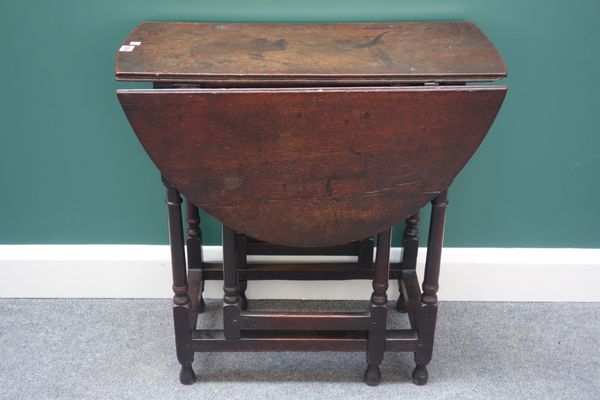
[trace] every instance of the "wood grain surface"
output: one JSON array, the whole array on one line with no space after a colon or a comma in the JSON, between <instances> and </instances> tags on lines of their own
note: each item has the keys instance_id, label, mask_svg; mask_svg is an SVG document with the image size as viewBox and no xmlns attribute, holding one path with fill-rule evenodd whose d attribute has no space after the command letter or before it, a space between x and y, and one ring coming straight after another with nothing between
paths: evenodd
<instances>
[{"instance_id":1,"label":"wood grain surface","mask_svg":"<svg viewBox=\"0 0 600 400\"><path fill-rule=\"evenodd\" d=\"M236 231L275 244L304 247L342 244L370 236L404 220L447 188L478 147L495 118L506 92L504 86L455 86L423 87L364 88L260 89L196 89L120 90L118 96L125 113L144 148L166 179L190 201Z\"/></svg>"},{"instance_id":2,"label":"wood grain surface","mask_svg":"<svg viewBox=\"0 0 600 400\"><path fill-rule=\"evenodd\" d=\"M281 24L143 22L123 40L123 45L140 43L117 53L115 71L118 80L207 83L217 87L241 85L256 86L260 84L278 86L291 82L295 85L330 85L334 82L341 85L364 84L386 84L433 81L484 81L495 80L506 76L506 68L495 47L472 22L404 22L380 23Z\"/></svg>"}]
</instances>

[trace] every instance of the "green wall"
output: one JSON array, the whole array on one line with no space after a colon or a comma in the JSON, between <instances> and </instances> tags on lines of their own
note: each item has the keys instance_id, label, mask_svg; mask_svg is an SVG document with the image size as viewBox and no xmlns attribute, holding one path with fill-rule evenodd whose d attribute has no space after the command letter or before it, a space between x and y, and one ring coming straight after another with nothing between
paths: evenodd
<instances>
[{"instance_id":1,"label":"green wall","mask_svg":"<svg viewBox=\"0 0 600 400\"><path fill-rule=\"evenodd\" d=\"M90 1L4 1L0 6L0 78L0 135L0 243L167 243L163 195L158 174L135 139L115 97L115 89L134 85L115 83L113 73L114 56L122 38L141 20L238 21L372 21L469 19L477 23L502 52L509 70L509 93L497 121L476 156L457 179L450 193L446 242L447 246L540 247L600 247L600 209L594 203L600 196L600 132L597 121L600 110L600 23L600 2L596 0L558 1L510 0L316 1L312 0L214 1L117 0ZM218 224L205 220L206 237L212 245L219 242Z\"/></svg>"}]
</instances>

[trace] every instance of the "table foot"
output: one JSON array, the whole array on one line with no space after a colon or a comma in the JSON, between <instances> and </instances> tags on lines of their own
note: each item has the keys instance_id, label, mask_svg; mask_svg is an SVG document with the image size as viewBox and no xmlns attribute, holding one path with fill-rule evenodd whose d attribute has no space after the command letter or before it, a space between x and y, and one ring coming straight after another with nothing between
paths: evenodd
<instances>
[{"instance_id":1,"label":"table foot","mask_svg":"<svg viewBox=\"0 0 600 400\"><path fill-rule=\"evenodd\" d=\"M416 385L417 385L421 386L426 384L428 380L428 372L426 366L424 365L417 364L413 372L412 377L412 382Z\"/></svg>"},{"instance_id":2,"label":"table foot","mask_svg":"<svg viewBox=\"0 0 600 400\"><path fill-rule=\"evenodd\" d=\"M191 366L192 365L182 365L179 377L180 378L180 382L185 385L190 385L194 383L196 379L196 376L194 371Z\"/></svg>"},{"instance_id":3,"label":"table foot","mask_svg":"<svg viewBox=\"0 0 600 400\"><path fill-rule=\"evenodd\" d=\"M367 385L372 386L376 386L380 383L381 377L380 369L378 365L375 365L369 364L366 370L364 378L364 381Z\"/></svg>"}]
</instances>

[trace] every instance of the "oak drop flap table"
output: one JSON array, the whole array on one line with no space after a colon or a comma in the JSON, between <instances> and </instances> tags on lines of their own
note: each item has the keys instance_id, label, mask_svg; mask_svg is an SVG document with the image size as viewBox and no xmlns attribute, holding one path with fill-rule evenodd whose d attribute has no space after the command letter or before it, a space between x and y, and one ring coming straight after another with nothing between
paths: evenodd
<instances>
[{"instance_id":1,"label":"oak drop flap table","mask_svg":"<svg viewBox=\"0 0 600 400\"><path fill-rule=\"evenodd\" d=\"M159 170L166 190L173 275L175 338L181 383L190 384L196 379L192 366L194 352L219 351L366 351L365 383L376 386L381 378L379 366L386 351L406 351L415 353L414 384L425 384L428 378L426 366L431 360L438 303L437 294L448 187L479 146L496 117L507 90L506 86L475 83L495 81L506 76L506 67L494 46L472 22L423 22L307 24L264 24L142 22L124 40L115 58L117 80L152 82L155 88L117 90L118 99L138 139ZM331 280L370 279L374 283L369 309L362 312L306 312L252 311L245 294L249 279ZM223 330L198 329L197 314L204 311L203 289L205 280L224 279ZM210 263L203 260L199 208L223 223L223 263ZM356 262L310 263L249 263L248 254L355 255ZM420 286L416 273L419 210L427 204L432 204L424 279ZM398 280L402 292L394 308L408 315L412 329L394 330L386 328L388 279ZM404 221L402 262L390 264L391 227ZM187 229L185 235L182 217L182 196L186 204Z\"/></svg>"}]
</instances>

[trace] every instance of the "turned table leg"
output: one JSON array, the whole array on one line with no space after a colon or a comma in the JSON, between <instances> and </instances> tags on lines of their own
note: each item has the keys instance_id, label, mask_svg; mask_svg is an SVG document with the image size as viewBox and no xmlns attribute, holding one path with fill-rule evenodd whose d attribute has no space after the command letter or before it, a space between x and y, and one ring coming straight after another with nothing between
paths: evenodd
<instances>
[{"instance_id":1,"label":"turned table leg","mask_svg":"<svg viewBox=\"0 0 600 400\"><path fill-rule=\"evenodd\" d=\"M403 270L416 270L419 240L419 236L418 225L420 220L419 211L409 217L405 222L405 228L403 234L403 253L402 260ZM407 312L407 301L410 300L405 298L402 289L402 282L401 284L402 277L398 280L400 291L399 289L400 294L397 302L396 307L399 312Z\"/></svg>"},{"instance_id":2,"label":"turned table leg","mask_svg":"<svg viewBox=\"0 0 600 400\"><path fill-rule=\"evenodd\" d=\"M428 378L427 365L432 358L432 354L436 321L438 304L437 296L441 256L444 232L445 212L447 204L447 190L446 190L432 200L432 207L428 241L428 245L421 299L421 303L417 309L416 320L419 339L418 351L415 354L416 367L413 373L412 382L418 385L423 385L427 383Z\"/></svg>"},{"instance_id":3,"label":"turned table leg","mask_svg":"<svg viewBox=\"0 0 600 400\"><path fill-rule=\"evenodd\" d=\"M200 219L199 209L194 205L188 201L186 201L187 219L187 230L186 234L187 254L188 267L191 269L201 269L203 260L202 247L202 234L200 224L201 220ZM199 290L197 302L197 312L202 313L205 309L205 302L203 297L204 281L202 280L199 286Z\"/></svg>"},{"instance_id":4,"label":"turned table leg","mask_svg":"<svg viewBox=\"0 0 600 400\"><path fill-rule=\"evenodd\" d=\"M223 246L223 270L224 292L223 317L224 331L225 339L237 339L241 337L240 324L241 299L239 295L237 269L236 240L236 232L223 224L222 238Z\"/></svg>"},{"instance_id":5,"label":"turned table leg","mask_svg":"<svg viewBox=\"0 0 600 400\"><path fill-rule=\"evenodd\" d=\"M379 366L383 360L385 348L387 313L387 292L389 277L389 258L391 238L391 229L378 234L377 250L376 254L374 279L372 284L373 290L370 307L370 322L368 335L367 352L367 361L368 365L364 379L366 384L370 386L375 386L379 384L381 376Z\"/></svg>"},{"instance_id":6,"label":"turned table leg","mask_svg":"<svg viewBox=\"0 0 600 400\"><path fill-rule=\"evenodd\" d=\"M190 300L188 292L186 264L184 247L183 228L181 208L182 199L178 191L169 184L163 176L163 183L166 190L166 203L168 208L169 224L169 231L172 265L173 287L174 294L173 301L173 310L177 357L181 365L180 380L182 384L192 384L195 380L195 374L192 368L194 353L192 346L192 338L190 312Z\"/></svg>"},{"instance_id":7,"label":"turned table leg","mask_svg":"<svg viewBox=\"0 0 600 400\"><path fill-rule=\"evenodd\" d=\"M245 235L236 233L236 250L237 268L247 268L247 239ZM240 306L241 310L246 310L248 306L248 301L245 293L247 289L248 284L248 280L240 280L238 275L238 284L240 300Z\"/></svg>"}]
</instances>

